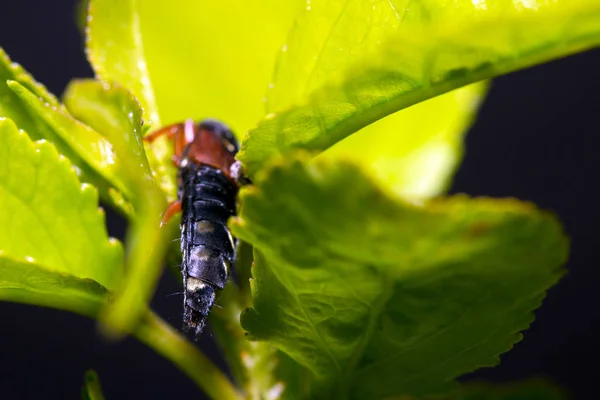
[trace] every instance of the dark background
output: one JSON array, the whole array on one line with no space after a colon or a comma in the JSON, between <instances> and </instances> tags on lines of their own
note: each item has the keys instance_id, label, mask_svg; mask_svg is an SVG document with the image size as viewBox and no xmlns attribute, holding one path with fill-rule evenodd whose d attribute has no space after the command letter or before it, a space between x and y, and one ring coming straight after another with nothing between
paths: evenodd
<instances>
[{"instance_id":1,"label":"dark background","mask_svg":"<svg viewBox=\"0 0 600 400\"><path fill-rule=\"evenodd\" d=\"M600 219L595 191L600 170L597 162L600 142L600 51L595 50L497 79L473 129L468 136L466 158L457 175L452 192L499 197L509 196L532 201L559 214L573 242L568 275L550 292L533 325L526 333L524 340L502 358L501 366L472 373L473 378L501 381L519 380L535 376L547 376L570 392L575 400L595 398L598 375L597 361L600 356L599 275L597 267L598 226ZM94 367L99 373L107 399L201 397L197 388L169 362L132 338L116 344L106 343L97 336L94 321L70 313L0 302L0 397L4 399L78 399L84 371ZM55 94L60 94L70 78L91 76L92 72L84 57L81 38L74 23L74 1L1 0L0 44L15 61L20 63ZM178 326L180 319L180 297L167 295L180 290L172 277L165 276L152 306L166 319ZM109 212L109 231L114 236L123 237L124 222ZM219 357L210 342L203 345L211 357Z\"/></svg>"}]
</instances>

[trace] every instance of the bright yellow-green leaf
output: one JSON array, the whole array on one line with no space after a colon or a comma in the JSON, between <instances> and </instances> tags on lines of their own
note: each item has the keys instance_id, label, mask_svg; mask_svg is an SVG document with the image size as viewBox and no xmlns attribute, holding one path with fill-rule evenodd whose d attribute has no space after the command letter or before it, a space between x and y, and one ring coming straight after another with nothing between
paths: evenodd
<instances>
[{"instance_id":1,"label":"bright yellow-green leaf","mask_svg":"<svg viewBox=\"0 0 600 400\"><path fill-rule=\"evenodd\" d=\"M557 281L563 272L560 267L566 260L568 246L560 226L553 217L517 200L470 199L464 196L426 201L421 205L410 204L378 187L368 175L351 163L324 161L311 162L287 158L258 176L254 186L242 189L240 217L231 224L232 233L255 247L252 288L254 308L242 315L242 325L253 339L266 340L312 371L315 391L310 398L384 398L407 394L414 395L438 393L448 388L456 377L480 367L497 364L499 354L509 350L521 337L518 332L528 327L545 291Z\"/></svg>"},{"instance_id":2,"label":"bright yellow-green leaf","mask_svg":"<svg viewBox=\"0 0 600 400\"><path fill-rule=\"evenodd\" d=\"M121 275L123 255L120 243L107 237L103 211L98 208L98 198L96 190L91 185L81 185L69 160L59 155L50 143L33 143L24 131L18 131L14 123L7 119L0 119L0 227L0 248L3 256L17 261L26 260L52 273L65 274L81 279L92 279L108 289L113 288Z\"/></svg>"},{"instance_id":3,"label":"bright yellow-green leaf","mask_svg":"<svg viewBox=\"0 0 600 400\"><path fill-rule=\"evenodd\" d=\"M47 126L51 134L51 143L56 143L59 148L67 150L65 155L71 160L76 160L78 164L84 164L91 170L93 175L97 175L126 196L130 200L133 195L133 189L123 181L123 165L115 153L112 145L98 133L86 125L73 118L63 106L55 106L45 103L26 88L17 82L9 81L8 86L20 99L30 114Z\"/></svg>"},{"instance_id":4,"label":"bright yellow-green leaf","mask_svg":"<svg viewBox=\"0 0 600 400\"><path fill-rule=\"evenodd\" d=\"M168 4L157 0L138 1L140 23L147 65L155 91L162 122L166 124L178 122L187 118L219 118L228 124L241 137L265 115L264 97L272 75L277 52L285 42L286 36L305 0L269 0L247 1L228 0L212 1L172 0Z\"/></svg>"},{"instance_id":5,"label":"bright yellow-green leaf","mask_svg":"<svg viewBox=\"0 0 600 400\"><path fill-rule=\"evenodd\" d=\"M151 126L155 129L160 128L161 120L156 103L154 92L147 65L144 46L146 41L141 30L140 9L141 4L153 4L156 8L163 9L152 2L148 1L128 0L90 0L88 11L88 25L86 31L86 46L88 58L98 78L105 81L117 82L131 91L140 102L143 108L146 126ZM169 166L171 155L171 147L166 140L162 139L147 147L149 161L163 189L168 195L173 196L175 183L175 178L172 170Z\"/></svg>"},{"instance_id":6,"label":"bright yellow-green leaf","mask_svg":"<svg viewBox=\"0 0 600 400\"><path fill-rule=\"evenodd\" d=\"M58 106L58 101L52 94L48 92L44 86L34 80L19 64L12 62L2 48L0 48L0 117L7 117L12 119L18 126L34 135L39 135L33 138L38 140L43 136L37 131L46 127L40 125L37 119L30 116L29 112L23 105L18 97L9 88L6 83L9 80L16 81L27 88L46 102L54 106Z\"/></svg>"},{"instance_id":7,"label":"bright yellow-green leaf","mask_svg":"<svg viewBox=\"0 0 600 400\"><path fill-rule=\"evenodd\" d=\"M42 104L47 113L58 113L67 114L66 110L51 93L47 92L42 85L34 81L30 75L19 65L12 62L0 48L0 117L6 117L14 121L19 128L23 129L35 140L43 138L53 143L59 152L68 158L78 169L78 174L81 181L89 183L97 187L103 200L113 205L117 209L127 214L127 210L131 207L128 201L123 197L123 193L115 189L114 182L108 181L86 162L90 159L83 156L77 152L82 150L81 146L72 149L70 142L62 139L60 133L57 133L55 125L49 124L41 114L23 99L13 89L28 94L27 98L37 100L33 103L38 103L38 109ZM97 136L84 135L81 139L96 140ZM70 119L66 117L62 119Z\"/></svg>"},{"instance_id":8,"label":"bright yellow-green leaf","mask_svg":"<svg viewBox=\"0 0 600 400\"><path fill-rule=\"evenodd\" d=\"M130 89L142 104L148 124L160 125L160 118L157 108L155 98L146 63L144 51L144 41L140 30L139 5L137 0L91 0L88 7L88 20L86 42L87 55L97 77L105 81L115 81Z\"/></svg>"},{"instance_id":9,"label":"bright yellow-green leaf","mask_svg":"<svg viewBox=\"0 0 600 400\"><path fill-rule=\"evenodd\" d=\"M482 2L467 0L394 0L390 1L312 0L301 21L311 21L303 35L298 34L298 40L290 43L280 61L272 98L271 113L246 139L239 157L253 175L273 157L300 148L318 151L323 150L370 124L401 109L465 85L596 46L600 43L600 3L596 0L561 0L533 1L493 0ZM399 136L390 146L402 146L404 134Z\"/></svg>"},{"instance_id":10,"label":"bright yellow-green leaf","mask_svg":"<svg viewBox=\"0 0 600 400\"><path fill-rule=\"evenodd\" d=\"M454 170L461 162L463 151L463 137L473 120L483 99L487 86L484 82L464 87L443 95L438 96L391 115L367 126L320 154L319 158L338 159L349 159L359 162L391 190L405 197L423 198L438 195L446 189L453 175Z\"/></svg>"},{"instance_id":11,"label":"bright yellow-green leaf","mask_svg":"<svg viewBox=\"0 0 600 400\"><path fill-rule=\"evenodd\" d=\"M95 80L88 79L72 81L67 88L64 95L65 106L74 117L83 122L104 136L112 144L119 159L125 166L122 170L127 180L132 186L136 186L136 191L144 197L148 195L143 189L144 183L152 179L150 169L142 141L142 111L139 104L130 92L117 84L111 84ZM176 176L174 171L171 176Z\"/></svg>"}]
</instances>

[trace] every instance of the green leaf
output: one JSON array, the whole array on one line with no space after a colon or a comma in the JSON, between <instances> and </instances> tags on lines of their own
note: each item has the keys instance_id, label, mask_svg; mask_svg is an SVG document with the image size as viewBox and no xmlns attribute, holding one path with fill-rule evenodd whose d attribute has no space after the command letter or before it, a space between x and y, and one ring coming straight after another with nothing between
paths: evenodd
<instances>
[{"instance_id":1,"label":"green leaf","mask_svg":"<svg viewBox=\"0 0 600 400\"><path fill-rule=\"evenodd\" d=\"M92 279L82 279L66 273L52 270L28 258L17 260L7 257L4 251L0 251L0 300L56 308L92 317L96 315L102 304L106 300L107 292L105 288Z\"/></svg>"},{"instance_id":2,"label":"green leaf","mask_svg":"<svg viewBox=\"0 0 600 400\"><path fill-rule=\"evenodd\" d=\"M256 186L242 189L240 217L231 224L233 234L255 247L255 260L252 287L254 308L242 315L242 324L252 339L266 340L312 371L320 389L312 395L327 398L376 398L404 394L418 395L434 393L449 388L454 378L480 367L498 364L498 355L508 350L522 337L518 332L527 328L533 317L531 311L538 307L545 291L559 279L567 254L567 243L559 225L552 216L538 211L533 205L512 200L473 199L463 196L433 200L420 204L410 204L384 191L371 182L372 178L351 163L318 160L310 164L298 159L287 159L256 178Z\"/></svg>"},{"instance_id":3,"label":"green leaf","mask_svg":"<svg viewBox=\"0 0 600 400\"><path fill-rule=\"evenodd\" d=\"M147 196L142 187L144 182L152 179L150 169L142 141L142 111L140 105L130 92L117 84L111 84L95 80L87 79L72 81L67 88L64 95L65 106L74 117L83 122L104 136L114 146L116 154L124 165L122 169L130 185L137 186L137 192Z\"/></svg>"},{"instance_id":4,"label":"green leaf","mask_svg":"<svg viewBox=\"0 0 600 400\"><path fill-rule=\"evenodd\" d=\"M12 119L18 126L34 135L32 139L39 139L43 137L37 133L45 128L37 119L32 117L15 93L10 90L6 82L10 80L18 82L44 101L53 106L59 106L58 100L52 94L48 92L44 86L37 82L17 63L13 63L1 47L0 50L0 117L7 117Z\"/></svg>"},{"instance_id":5,"label":"green leaf","mask_svg":"<svg viewBox=\"0 0 600 400\"><path fill-rule=\"evenodd\" d=\"M144 55L143 39L141 34L138 5L137 0L91 0L88 7L88 19L86 43L87 56L98 78L105 81L115 81L130 89L140 101L144 109L148 124L160 125L160 119L150 78Z\"/></svg>"},{"instance_id":6,"label":"green leaf","mask_svg":"<svg viewBox=\"0 0 600 400\"><path fill-rule=\"evenodd\" d=\"M88 11L88 25L86 31L86 44L87 56L98 78L105 81L113 81L130 90L141 103L146 121L146 125L156 128L160 128L161 122L145 57L144 42L140 26L139 5L137 0L90 0ZM175 175L169 166L172 152L170 144L163 138L149 146L148 157L153 170L165 193L172 198L175 196Z\"/></svg>"},{"instance_id":7,"label":"green leaf","mask_svg":"<svg viewBox=\"0 0 600 400\"><path fill-rule=\"evenodd\" d=\"M104 396L102 390L99 378L96 372L92 370L88 370L85 374L84 379L84 385L82 389L82 400L104 400Z\"/></svg>"},{"instance_id":8,"label":"green leaf","mask_svg":"<svg viewBox=\"0 0 600 400\"><path fill-rule=\"evenodd\" d=\"M445 0L337 1L313 0L297 24L298 33L291 40L281 57L269 103L271 114L247 136L238 157L253 175L272 158L299 148L317 151L324 150L375 121L419 102L471 83L503 74L593 47L600 43L600 4L595 0L561 0L539 2L503 0L480 2L465 0L450 2ZM387 145L401 146L406 136L419 133L408 132Z\"/></svg>"},{"instance_id":9,"label":"green leaf","mask_svg":"<svg viewBox=\"0 0 600 400\"><path fill-rule=\"evenodd\" d=\"M99 134L89 127L76 120L63 108L48 105L19 83L14 81L9 81L8 86L22 101L32 115L44 122L53 132L54 143L61 143L66 145L70 150L69 158L81 159L87 165L111 184L130 198L132 197L132 189L126 186L121 177L123 173L122 161L117 158L111 144Z\"/></svg>"},{"instance_id":10,"label":"green leaf","mask_svg":"<svg viewBox=\"0 0 600 400\"><path fill-rule=\"evenodd\" d=\"M285 42L286 36L301 8L305 6L305 0L280 1L276 0L261 0L248 2L233 0L210 1L176 0L170 1L167 6L159 0L138 1L141 36L151 80L154 87L162 122L166 124L179 122L187 118L219 118L229 125L241 137L265 115L264 97L271 79L277 52Z\"/></svg>"},{"instance_id":11,"label":"green leaf","mask_svg":"<svg viewBox=\"0 0 600 400\"><path fill-rule=\"evenodd\" d=\"M34 81L30 75L19 65L11 62L7 55L0 49L0 116L9 118L15 122L19 128L23 129L35 140L43 138L52 142L57 148L59 152L69 158L73 164L77 167L80 180L91 184L97 187L103 200L113 205L119 210L126 214L130 211L131 206L122 193L91 167L77 151L70 147L69 141L65 141L55 130L53 126L48 124L45 118L38 114L38 110L25 103L18 94L14 92L13 87L22 92L28 92L30 100L34 98L47 109L44 114L55 112L66 114L66 111L54 96L48 92L42 85Z\"/></svg>"},{"instance_id":12,"label":"green leaf","mask_svg":"<svg viewBox=\"0 0 600 400\"><path fill-rule=\"evenodd\" d=\"M81 185L69 160L59 155L53 146L47 142L33 143L23 131L19 131L13 122L7 119L0 119L0 227L0 248L2 255L16 261L27 260L56 274L67 274L80 279L92 279L108 289L113 289L121 274L123 252L119 242L107 237L103 211L98 208L98 194L91 185Z\"/></svg>"},{"instance_id":13,"label":"green leaf","mask_svg":"<svg viewBox=\"0 0 600 400\"><path fill-rule=\"evenodd\" d=\"M367 126L323 152L318 157L329 159L350 159L358 162L371 172L384 185L401 196L421 198L434 196L443 193L451 181L454 170L460 163L463 153L463 138L474 119L488 87L485 83L477 83L433 98L391 115Z\"/></svg>"}]
</instances>

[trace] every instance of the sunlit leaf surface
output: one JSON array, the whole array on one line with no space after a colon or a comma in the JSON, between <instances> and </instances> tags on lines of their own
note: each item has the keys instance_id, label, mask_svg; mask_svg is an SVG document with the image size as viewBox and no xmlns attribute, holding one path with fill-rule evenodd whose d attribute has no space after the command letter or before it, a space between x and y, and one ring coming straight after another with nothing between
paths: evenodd
<instances>
[{"instance_id":1,"label":"sunlit leaf surface","mask_svg":"<svg viewBox=\"0 0 600 400\"><path fill-rule=\"evenodd\" d=\"M65 106L74 117L83 122L104 136L114 147L122 163L126 166L122 171L124 176L132 186L137 186L136 190L141 190L140 182L152 176L142 141L142 112L140 105L130 92L116 84L111 84L89 79L72 81L67 88L64 95Z\"/></svg>"},{"instance_id":2,"label":"sunlit leaf surface","mask_svg":"<svg viewBox=\"0 0 600 400\"><path fill-rule=\"evenodd\" d=\"M409 0L395 0L384 2L373 0L312 0L297 24L297 34L292 37L279 61L272 91L269 95L270 114L246 139L239 156L252 174L266 165L271 158L298 148L321 151L370 124L397 111L464 85L503 74L596 46L600 43L600 4L595 0L564 0L532 1L494 0L485 1ZM404 135L419 134L406 132L388 145L402 147Z\"/></svg>"},{"instance_id":3,"label":"sunlit leaf surface","mask_svg":"<svg viewBox=\"0 0 600 400\"><path fill-rule=\"evenodd\" d=\"M404 394L428 394L447 389L455 377L480 367L498 364L498 355L510 349L533 318L531 311L538 307L545 291L559 279L567 254L567 244L560 227L553 217L538 210L532 205L514 200L473 199L463 196L428 201L421 205L409 204L383 191L372 182L372 178L350 163L321 161L308 164L304 161L286 160L258 178L255 186L243 190L241 215L232 225L234 234L255 246L255 265L253 271L253 309L242 315L242 324L252 339L267 340L313 372L316 391L313 396L325 398L376 398Z\"/></svg>"},{"instance_id":4,"label":"sunlit leaf surface","mask_svg":"<svg viewBox=\"0 0 600 400\"><path fill-rule=\"evenodd\" d=\"M474 119L485 94L487 85L483 83L477 83L433 98L396 113L367 126L323 152L319 157L325 159L348 159L359 163L371 171L380 182L402 196L420 198L438 195L446 189L453 175L454 170L462 160L464 136Z\"/></svg>"},{"instance_id":5,"label":"sunlit leaf surface","mask_svg":"<svg viewBox=\"0 0 600 400\"><path fill-rule=\"evenodd\" d=\"M98 208L98 198L96 190L88 185L81 185L69 161L58 154L50 143L33 143L24 131L18 131L14 123L7 119L0 119L0 227L0 286L3 299L46 305L82 312L97 306L108 288L113 288L121 274L123 253L119 241L108 239L102 210Z\"/></svg>"},{"instance_id":6,"label":"sunlit leaf surface","mask_svg":"<svg viewBox=\"0 0 600 400\"><path fill-rule=\"evenodd\" d=\"M275 0L245 1L230 0L212 1L172 0L167 6L157 0L138 2L142 37L147 64L155 91L161 119L164 124L178 122L187 118L199 119L209 117L223 120L241 137L265 115L264 99L268 85L271 79L278 50L283 46L295 18L304 5L304 0L279 1Z\"/></svg>"}]
</instances>

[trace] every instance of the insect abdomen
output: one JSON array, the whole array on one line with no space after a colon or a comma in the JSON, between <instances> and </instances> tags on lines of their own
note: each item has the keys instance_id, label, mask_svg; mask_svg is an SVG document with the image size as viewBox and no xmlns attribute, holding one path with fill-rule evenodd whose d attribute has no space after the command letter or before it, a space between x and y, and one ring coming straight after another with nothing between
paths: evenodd
<instances>
[{"instance_id":1,"label":"insect abdomen","mask_svg":"<svg viewBox=\"0 0 600 400\"><path fill-rule=\"evenodd\" d=\"M214 303L218 291L225 287L234 258L234 242L226 224L229 217L235 214L235 198L237 189L225 176L221 171L212 167L192 163L180 169L182 213L181 228L182 271L184 283L184 329L191 330L198 336L204 327L205 321Z\"/></svg>"}]
</instances>

